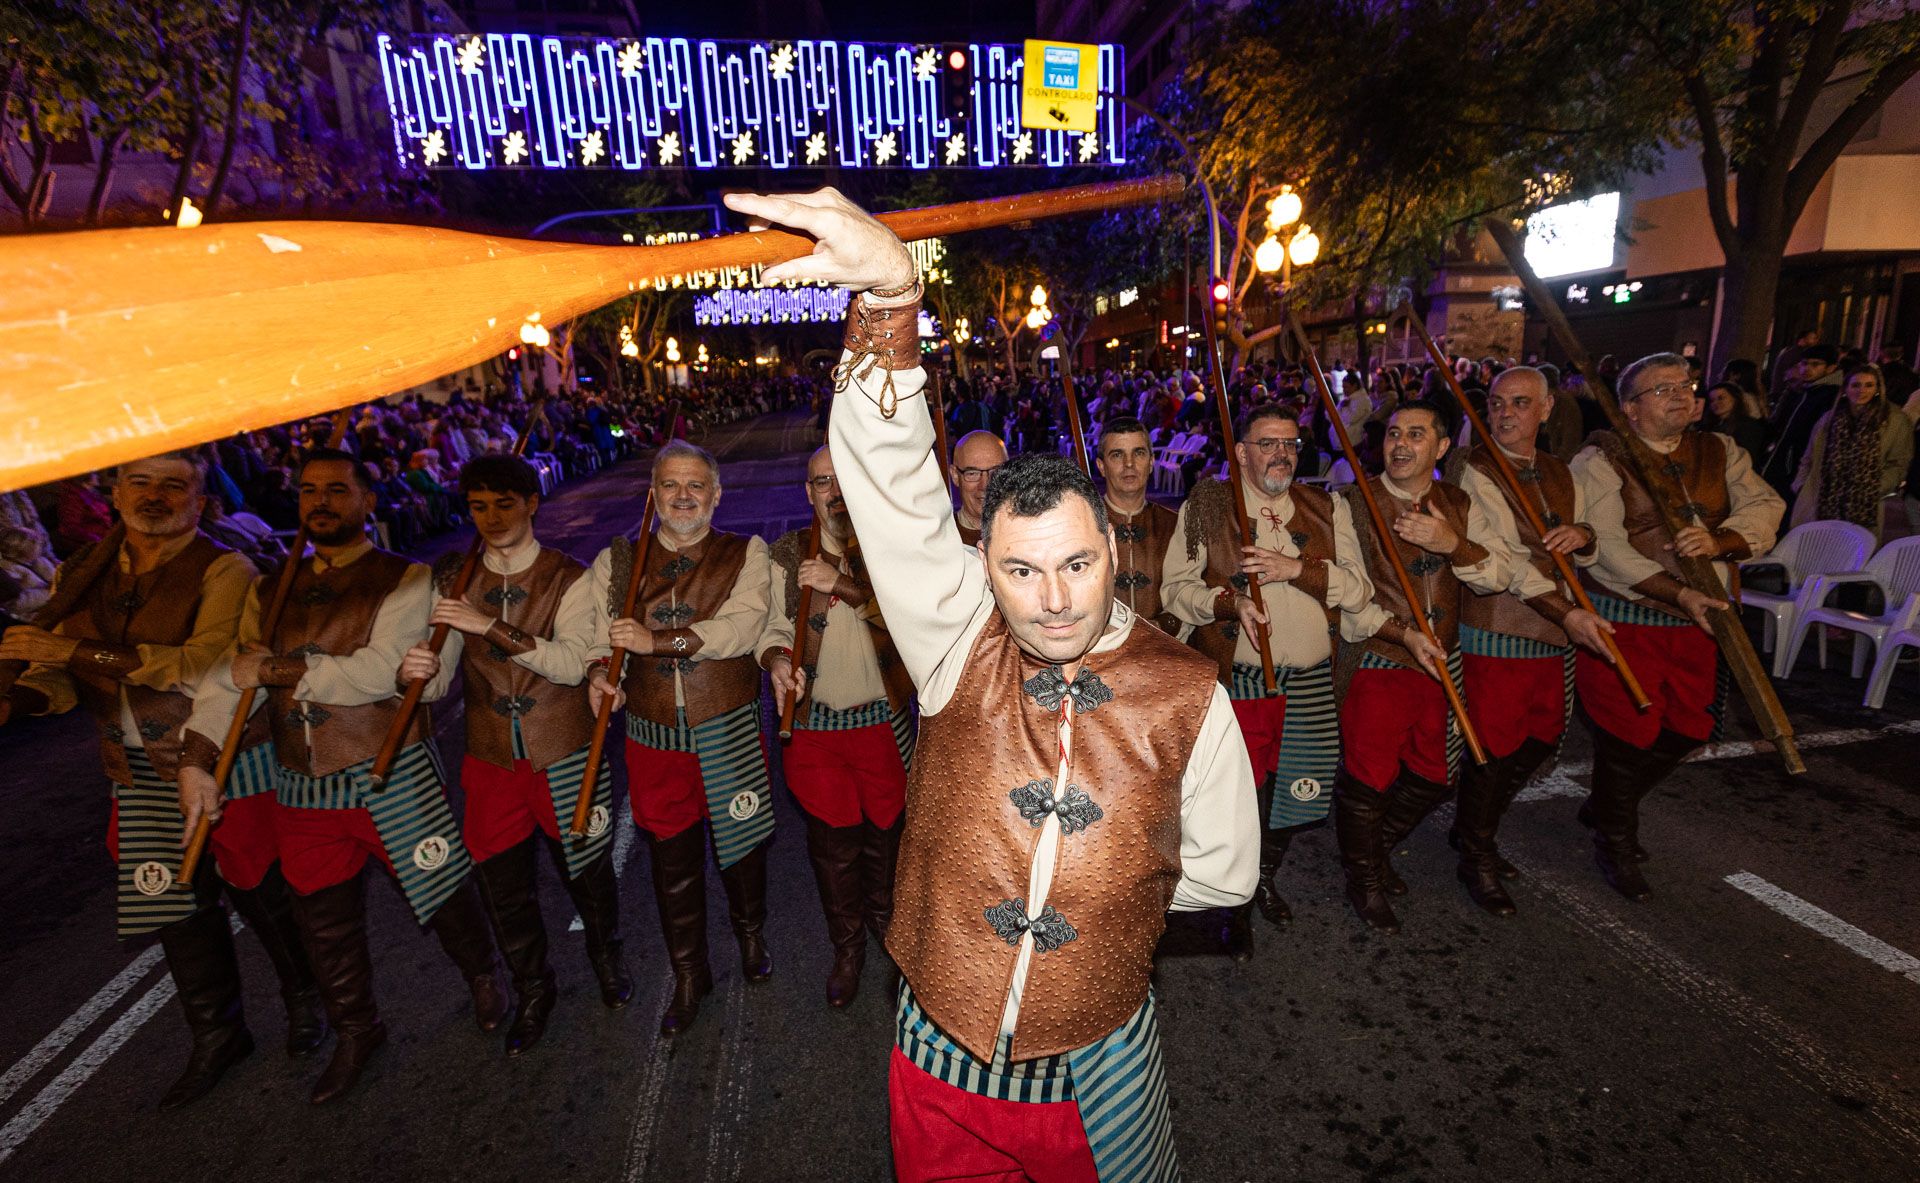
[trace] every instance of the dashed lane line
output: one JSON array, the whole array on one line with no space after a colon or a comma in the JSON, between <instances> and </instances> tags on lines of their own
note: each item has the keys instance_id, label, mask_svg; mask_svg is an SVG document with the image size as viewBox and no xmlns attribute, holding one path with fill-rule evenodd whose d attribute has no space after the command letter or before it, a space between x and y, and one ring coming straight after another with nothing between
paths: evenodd
<instances>
[{"instance_id":1,"label":"dashed lane line","mask_svg":"<svg viewBox=\"0 0 1920 1183\"><path fill-rule=\"evenodd\" d=\"M1725 882L1792 920L1834 941L1851 952L1912 981L1920 984L1920 960L1818 907L1752 873L1743 871L1725 877Z\"/></svg>"}]
</instances>

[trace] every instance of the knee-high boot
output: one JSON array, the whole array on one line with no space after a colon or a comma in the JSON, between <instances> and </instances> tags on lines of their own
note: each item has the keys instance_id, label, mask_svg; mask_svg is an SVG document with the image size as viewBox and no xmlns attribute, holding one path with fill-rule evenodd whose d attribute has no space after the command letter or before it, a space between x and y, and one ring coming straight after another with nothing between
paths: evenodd
<instances>
[{"instance_id":1,"label":"knee-high boot","mask_svg":"<svg viewBox=\"0 0 1920 1183\"><path fill-rule=\"evenodd\" d=\"M893 911L893 893L899 850L904 827L904 816L885 828L864 821L861 826L860 877L864 917L867 928L876 941L884 942Z\"/></svg>"},{"instance_id":2,"label":"knee-high boot","mask_svg":"<svg viewBox=\"0 0 1920 1183\"><path fill-rule=\"evenodd\" d=\"M706 837L704 827L697 824L668 839L649 838L651 871L664 941L674 981L673 994L661 1020L660 1031L663 1036L675 1036L689 1027L697 1016L700 1001L713 987L708 959L705 893Z\"/></svg>"},{"instance_id":3,"label":"knee-high boot","mask_svg":"<svg viewBox=\"0 0 1920 1183\"><path fill-rule=\"evenodd\" d=\"M509 1009L507 997L501 986L499 971L484 909L470 878L461 884L433 915L428 925L467 983L472 996L476 1026L484 1033L493 1033L505 1020Z\"/></svg>"},{"instance_id":4,"label":"knee-high boot","mask_svg":"<svg viewBox=\"0 0 1920 1183\"><path fill-rule=\"evenodd\" d=\"M1643 793L1642 782L1651 770L1650 751L1635 746L1599 727L1594 732L1595 751L1590 793L1578 812L1579 820L1592 831L1596 864L1606 882L1625 898L1638 901L1651 894L1634 854L1638 804Z\"/></svg>"},{"instance_id":5,"label":"knee-high boot","mask_svg":"<svg viewBox=\"0 0 1920 1183\"><path fill-rule=\"evenodd\" d=\"M1406 839L1430 813L1452 795L1453 789L1448 783L1432 781L1413 773L1403 766L1386 793L1386 802L1382 825L1383 859L1383 884L1390 895L1405 895L1408 887L1392 868L1391 855L1393 848Z\"/></svg>"},{"instance_id":6,"label":"knee-high boot","mask_svg":"<svg viewBox=\"0 0 1920 1183\"><path fill-rule=\"evenodd\" d=\"M1497 802L1497 817L1502 817L1541 766L1554 755L1557 745L1531 737L1522 742L1506 760L1509 766L1507 773L1501 778L1499 798ZM1495 871L1500 878L1508 880L1518 879L1520 871L1500 854L1496 843L1494 854ZM1462 850L1458 824L1448 834L1449 845L1457 852ZM1464 789L1464 768L1462 793Z\"/></svg>"},{"instance_id":7,"label":"knee-high boot","mask_svg":"<svg viewBox=\"0 0 1920 1183\"><path fill-rule=\"evenodd\" d=\"M573 877L568 875L564 851L559 842L547 839L547 846L583 925L588 960L598 982L603 1003L609 1009L621 1009L631 1001L633 986L624 962L618 923L619 908L618 887L611 852L604 853Z\"/></svg>"},{"instance_id":8,"label":"knee-high boot","mask_svg":"<svg viewBox=\"0 0 1920 1183\"><path fill-rule=\"evenodd\" d=\"M276 862L257 887L245 890L227 886L228 896L264 948L276 973L288 1019L286 1050L288 1056L301 1059L315 1053L324 1041L326 1029L316 980L293 917L292 894Z\"/></svg>"},{"instance_id":9,"label":"knee-high boot","mask_svg":"<svg viewBox=\"0 0 1920 1183\"><path fill-rule=\"evenodd\" d=\"M211 1092L228 1069L247 1057L254 1049L254 1042L244 1022L239 971L231 928L226 911L215 903L160 929L160 940L193 1041L185 1070L157 1103L161 1110L177 1109Z\"/></svg>"},{"instance_id":10,"label":"knee-high boot","mask_svg":"<svg viewBox=\"0 0 1920 1183\"><path fill-rule=\"evenodd\" d=\"M337 1038L333 1054L315 1084L310 1098L314 1104L324 1104L346 1094L358 1080L371 1058L386 1040L386 1031L376 1011L365 922L363 880L358 874L346 882L293 898L293 911L305 947L315 971L324 1005Z\"/></svg>"},{"instance_id":11,"label":"knee-high boot","mask_svg":"<svg viewBox=\"0 0 1920 1183\"><path fill-rule=\"evenodd\" d=\"M862 858L865 826L833 827L806 813L808 851L819 892L833 958L825 990L829 1005L838 1009L849 1005L858 994L867 941L863 915Z\"/></svg>"},{"instance_id":12,"label":"knee-high boot","mask_svg":"<svg viewBox=\"0 0 1920 1183\"><path fill-rule=\"evenodd\" d=\"M507 1055L515 1057L531 1049L543 1036L557 997L555 977L548 959L548 940L540 910L536 886L537 863L534 838L530 836L519 844L476 865L476 873L498 946L513 980L515 1001L504 1042Z\"/></svg>"},{"instance_id":13,"label":"knee-high boot","mask_svg":"<svg viewBox=\"0 0 1920 1183\"><path fill-rule=\"evenodd\" d=\"M1495 839L1504 790L1515 771L1514 756L1500 758L1492 758L1483 766L1468 760L1461 773L1454 833L1458 836L1459 859L1456 874L1477 906L1494 915L1513 915L1517 909L1499 877Z\"/></svg>"},{"instance_id":14,"label":"knee-high boot","mask_svg":"<svg viewBox=\"0 0 1920 1183\"><path fill-rule=\"evenodd\" d=\"M1365 784L1343 769L1337 774L1333 807L1337 843L1346 880L1346 896L1358 915L1368 926L1390 935L1399 931L1399 923L1391 908L1385 888L1384 875L1386 856L1382 833L1387 794Z\"/></svg>"},{"instance_id":15,"label":"knee-high boot","mask_svg":"<svg viewBox=\"0 0 1920 1183\"><path fill-rule=\"evenodd\" d=\"M765 943L764 928L766 913L766 873L767 841L762 842L728 867L722 869L720 875L729 905L729 919L740 949L743 976L748 983L760 983L770 978L773 972L773 963Z\"/></svg>"}]
</instances>

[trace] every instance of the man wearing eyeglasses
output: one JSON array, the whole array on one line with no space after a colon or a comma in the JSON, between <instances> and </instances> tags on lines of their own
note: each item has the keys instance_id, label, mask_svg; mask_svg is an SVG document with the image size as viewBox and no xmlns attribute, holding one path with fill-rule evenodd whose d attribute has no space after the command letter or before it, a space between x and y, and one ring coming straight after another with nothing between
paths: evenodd
<instances>
[{"instance_id":1,"label":"man wearing eyeglasses","mask_svg":"<svg viewBox=\"0 0 1920 1183\"><path fill-rule=\"evenodd\" d=\"M1263 830L1261 872L1253 903L1270 923L1281 925L1292 917L1274 879L1295 833L1325 820L1339 753L1339 732L1333 692L1332 643L1340 612L1359 610L1373 595L1346 502L1294 481L1302 438L1296 413L1279 405L1266 405L1248 412L1237 434L1243 496L1254 532L1251 545L1242 546L1234 524L1231 487L1211 478L1197 483L1183 507L1164 563L1162 597L1167 611L1195 628L1188 642L1215 661L1243 733L1260 793ZM1277 691L1269 697L1263 679L1257 629L1267 625ZM1236 915L1232 943L1236 957L1251 956L1251 938L1244 909ZM1250 578L1259 578L1264 611L1257 610L1247 591Z\"/></svg>"},{"instance_id":2,"label":"man wearing eyeglasses","mask_svg":"<svg viewBox=\"0 0 1920 1183\"><path fill-rule=\"evenodd\" d=\"M800 806L833 956L826 992L830 1007L845 1008L857 995L869 932L883 942L892 911L892 890L913 734L909 706L913 686L883 622L828 448L822 447L810 457L806 487L820 541L818 557L807 557L809 530L793 530L772 544L771 608L758 647L760 663L769 673L778 710L797 697L793 734L783 750L784 780ZM802 588L812 589L809 618L802 626L796 619Z\"/></svg>"},{"instance_id":3,"label":"man wearing eyeglasses","mask_svg":"<svg viewBox=\"0 0 1920 1183\"><path fill-rule=\"evenodd\" d=\"M1651 894L1640 867L1648 857L1638 841L1639 802L1714 730L1718 655L1707 616L1738 594L1734 563L1762 554L1772 547L1786 503L1755 470L1751 457L1728 436L1689 430L1703 409L1686 358L1663 352L1642 358L1622 370L1617 386L1622 411L1639 440L1660 457L1688 500L1679 510L1694 523L1670 536L1649 490L1635 477L1623 443L1613 432L1600 432L1571 464L1596 535L1597 561L1582 573L1600 615L1613 624L1617 643L1654 706L1644 714L1636 711L1610 664L1583 651L1576 657L1576 682L1581 701L1596 725L1592 788L1577 817L1593 834L1596 862L1607 883L1631 901ZM1682 582L1676 555L1712 559L1727 596L1711 597Z\"/></svg>"},{"instance_id":4,"label":"man wearing eyeglasses","mask_svg":"<svg viewBox=\"0 0 1920 1183\"><path fill-rule=\"evenodd\" d=\"M980 542L983 507L988 481L992 473L1008 461L1008 452L1004 443L997 435L985 430L976 430L962 437L956 444L950 474L960 493L960 506L955 515L962 540L966 545L978 547Z\"/></svg>"}]
</instances>

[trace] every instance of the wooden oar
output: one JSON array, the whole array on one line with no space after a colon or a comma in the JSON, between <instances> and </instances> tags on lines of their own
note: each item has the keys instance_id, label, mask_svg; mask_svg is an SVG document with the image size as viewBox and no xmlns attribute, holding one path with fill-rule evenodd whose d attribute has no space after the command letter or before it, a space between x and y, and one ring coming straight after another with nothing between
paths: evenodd
<instances>
[{"instance_id":1,"label":"wooden oar","mask_svg":"<svg viewBox=\"0 0 1920 1183\"><path fill-rule=\"evenodd\" d=\"M577 842L586 836L598 774L603 758L608 728L613 710L614 695L610 692L602 701L595 720L575 809L569 825L568 836ZM634 561L624 593L620 618L632 617L649 566L654 536L655 512L655 495L650 485L645 499L638 538L634 548ZM607 670L609 686L617 691L623 680L627 650L615 646L610 653Z\"/></svg>"},{"instance_id":2,"label":"wooden oar","mask_svg":"<svg viewBox=\"0 0 1920 1183\"><path fill-rule=\"evenodd\" d=\"M807 639L810 629L809 620L813 588L803 583L800 590L795 628L794 652L791 661L794 672L804 671ZM778 731L779 739L790 739L793 732L797 703L801 695L797 691L790 694L781 714ZM810 529L807 556L808 560L818 559L821 543L821 529L817 514Z\"/></svg>"},{"instance_id":3,"label":"wooden oar","mask_svg":"<svg viewBox=\"0 0 1920 1183\"><path fill-rule=\"evenodd\" d=\"M1246 499L1222 363L1219 353L1218 334L1210 308L1203 307L1207 366L1220 424L1222 441L1228 464L1236 535L1242 548L1252 546L1253 534ZM1261 662L1263 686L1267 695L1275 695L1278 690L1270 644L1270 625L1257 625L1254 639ZM1259 578L1249 575L1247 579L1247 594L1258 612L1265 615L1265 605Z\"/></svg>"},{"instance_id":4,"label":"wooden oar","mask_svg":"<svg viewBox=\"0 0 1920 1183\"><path fill-rule=\"evenodd\" d=\"M1425 612L1430 605L1423 604L1397 547L1397 537L1389 528L1371 486L1371 482L1352 443L1318 359L1298 321L1289 311L1284 318L1313 375L1323 410L1353 472L1375 536L1409 606L1415 626L1443 654L1435 672L1467 746L1477 765L1488 764L1488 755L1469 718L1463 697L1446 663L1444 651Z\"/></svg>"},{"instance_id":5,"label":"wooden oar","mask_svg":"<svg viewBox=\"0 0 1920 1183\"><path fill-rule=\"evenodd\" d=\"M308 530L303 519L289 545L289 554L278 574L269 604L260 621L259 640L262 645L270 644L284 610L308 541ZM213 774L216 792L223 792L228 778L237 759L259 687L251 687L241 691L235 712L230 722ZM210 831L209 821L203 815L190 836L175 880L182 883L192 883ZM351 409L351 405L338 409L334 417L326 446L338 449L346 432Z\"/></svg>"},{"instance_id":6,"label":"wooden oar","mask_svg":"<svg viewBox=\"0 0 1920 1183\"><path fill-rule=\"evenodd\" d=\"M336 222L279 221L0 236L0 491L18 488L325 412L421 383L505 352L533 317L550 328L675 273L786 261L810 253L814 242L804 235L770 229L652 247L518 240L426 227ZM1169 199L1183 189L1178 178L1156 177L887 213L878 217L906 240Z\"/></svg>"},{"instance_id":7,"label":"wooden oar","mask_svg":"<svg viewBox=\"0 0 1920 1183\"><path fill-rule=\"evenodd\" d=\"M384 789L429 680L415 677L408 685L369 772L369 781L375 792ZM485 540L477 528L446 598L457 600L463 599L476 573L485 548ZM545 399L537 401L525 427L515 442L511 455L523 457L535 428L543 421ZM449 625L442 623L434 626L427 641L431 652L437 656L441 653L451 630Z\"/></svg>"},{"instance_id":8,"label":"wooden oar","mask_svg":"<svg viewBox=\"0 0 1920 1183\"><path fill-rule=\"evenodd\" d=\"M1443 376L1471 427L1474 439L1484 442L1505 493L1520 508L1530 527L1537 535L1544 537L1548 531L1547 523L1503 450L1497 443L1460 384L1452 366L1431 335L1422 318L1407 304L1395 315L1404 316L1421 340L1433 364ZM1644 713L1652 704L1610 632L1601 631L1601 637L1609 659L1638 711ZM1548 554L1577 607L1593 613L1597 611L1567 557L1558 551L1548 550Z\"/></svg>"}]
</instances>

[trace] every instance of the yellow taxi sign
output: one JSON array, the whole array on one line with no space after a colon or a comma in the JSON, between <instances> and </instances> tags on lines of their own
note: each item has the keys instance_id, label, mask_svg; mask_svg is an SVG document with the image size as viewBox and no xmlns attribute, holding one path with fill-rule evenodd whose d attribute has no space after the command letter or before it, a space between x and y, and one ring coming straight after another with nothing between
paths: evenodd
<instances>
[{"instance_id":1,"label":"yellow taxi sign","mask_svg":"<svg viewBox=\"0 0 1920 1183\"><path fill-rule=\"evenodd\" d=\"M1024 70L1022 87L1021 126L1027 129L1093 132L1097 126L1099 51L1098 45L1034 40L1024 42Z\"/></svg>"}]
</instances>

